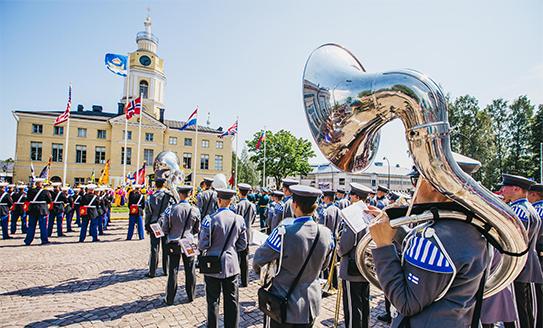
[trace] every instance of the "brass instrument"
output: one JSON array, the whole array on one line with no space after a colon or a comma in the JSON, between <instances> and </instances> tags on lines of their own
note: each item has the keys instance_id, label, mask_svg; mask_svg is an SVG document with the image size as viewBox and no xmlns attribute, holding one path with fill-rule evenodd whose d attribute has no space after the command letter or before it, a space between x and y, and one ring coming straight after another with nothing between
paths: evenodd
<instances>
[{"instance_id":1,"label":"brass instrument","mask_svg":"<svg viewBox=\"0 0 543 328\"><path fill-rule=\"evenodd\" d=\"M165 186L169 189L172 194L178 203L180 199L177 190L176 186L183 184L185 177L183 172L180 168L179 164L179 160L176 154L170 151L163 151L158 154L155 159L153 165L154 172L155 174L155 178L162 178L166 180Z\"/></svg>"},{"instance_id":2,"label":"brass instrument","mask_svg":"<svg viewBox=\"0 0 543 328\"><path fill-rule=\"evenodd\" d=\"M420 172L439 192L475 213L476 217L471 223L477 226L490 226L489 235L507 252L516 256L503 256L502 262L486 281L484 297L491 296L510 284L521 271L527 256L518 256L527 249L528 241L526 231L514 212L500 199L461 170L452 156L450 145L450 131L445 96L438 84L422 73L411 70L400 70L381 73L368 73L359 61L347 50L337 44L326 44L315 50L307 60L303 78L303 98L306 116L312 136L323 154L340 170L348 172L360 172L368 168L376 155L379 144L381 126L395 119L400 119L405 127L409 149L416 166ZM366 247L372 239L368 234L357 247L357 263L363 275L374 285L380 289L378 279L365 262L371 260L366 255ZM417 224L432 219L432 215L424 214L406 217L390 221L393 227L411 223Z\"/></svg>"}]
</instances>

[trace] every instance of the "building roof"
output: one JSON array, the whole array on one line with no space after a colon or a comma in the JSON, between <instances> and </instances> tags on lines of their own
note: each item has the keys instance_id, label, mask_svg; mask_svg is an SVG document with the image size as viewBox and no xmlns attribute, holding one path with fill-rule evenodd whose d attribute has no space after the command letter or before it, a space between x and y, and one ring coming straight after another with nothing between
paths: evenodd
<instances>
[{"instance_id":1,"label":"building roof","mask_svg":"<svg viewBox=\"0 0 543 328\"><path fill-rule=\"evenodd\" d=\"M309 174L318 174L337 173L341 172L341 171L329 163L326 164L312 165L312 172ZM375 162L361 174L365 174L388 175L388 167L381 162ZM390 176L406 176L412 169L396 166L390 166Z\"/></svg>"},{"instance_id":2,"label":"building roof","mask_svg":"<svg viewBox=\"0 0 543 328\"><path fill-rule=\"evenodd\" d=\"M170 120L164 119L164 124L169 128L176 129L180 129L187 122L183 121ZM216 133L218 134L223 132L222 128L216 129L205 126L198 125L198 131L201 132ZM195 131L195 127L191 126L186 129L188 131Z\"/></svg>"}]
</instances>

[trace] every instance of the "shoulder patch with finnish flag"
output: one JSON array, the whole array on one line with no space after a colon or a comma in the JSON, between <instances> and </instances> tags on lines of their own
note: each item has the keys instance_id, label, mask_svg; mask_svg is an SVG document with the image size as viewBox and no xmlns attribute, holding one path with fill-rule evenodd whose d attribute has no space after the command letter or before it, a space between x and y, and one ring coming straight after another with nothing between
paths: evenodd
<instances>
[{"instance_id":1,"label":"shoulder patch with finnish flag","mask_svg":"<svg viewBox=\"0 0 543 328\"><path fill-rule=\"evenodd\" d=\"M277 252L281 252L281 241L282 237L279 230L279 227L276 227L271 233L266 240L266 244L273 250Z\"/></svg>"},{"instance_id":2,"label":"shoulder patch with finnish flag","mask_svg":"<svg viewBox=\"0 0 543 328\"><path fill-rule=\"evenodd\" d=\"M445 255L443 250L435 243L431 239L416 235L409 240L406 248L403 254L405 261L421 269L441 273L453 273L453 269Z\"/></svg>"},{"instance_id":3,"label":"shoulder patch with finnish flag","mask_svg":"<svg viewBox=\"0 0 543 328\"><path fill-rule=\"evenodd\" d=\"M211 217L208 215L207 215L202 222L202 224L201 224L203 228L209 228L211 223Z\"/></svg>"},{"instance_id":4,"label":"shoulder patch with finnish flag","mask_svg":"<svg viewBox=\"0 0 543 328\"><path fill-rule=\"evenodd\" d=\"M112 72L113 73L120 76L126 77L127 73L128 57L126 56L115 54L113 54L109 53L105 55L105 62L106 68Z\"/></svg>"}]
</instances>

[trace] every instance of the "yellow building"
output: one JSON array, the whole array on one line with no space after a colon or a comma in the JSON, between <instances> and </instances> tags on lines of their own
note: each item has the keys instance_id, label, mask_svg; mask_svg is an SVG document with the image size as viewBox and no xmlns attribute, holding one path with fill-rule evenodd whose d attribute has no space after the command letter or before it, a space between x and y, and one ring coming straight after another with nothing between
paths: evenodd
<instances>
[{"instance_id":1,"label":"yellow building","mask_svg":"<svg viewBox=\"0 0 543 328\"><path fill-rule=\"evenodd\" d=\"M124 151L124 134L126 121L123 109L126 100L123 96L115 113L104 112L101 106L93 106L87 111L81 104L71 111L68 151L64 150L67 130L66 123L56 127L53 126L54 119L63 111L31 111L17 110L13 112L17 126L14 181L28 181L31 174L31 162L37 173L52 159L50 177L63 177L64 157L68 153L68 167L66 181L69 184L85 183L94 172L97 179L107 160L111 163L110 182L113 186L123 183ZM194 126L180 132L183 122L164 119L164 92L166 80L164 72L164 61L156 54L158 40L151 32L151 20L149 16L145 21L145 32L137 33L138 50L129 54L130 72L128 81L125 85L124 93L131 100L143 94L143 112L142 116L140 164L137 163L139 129L138 118L134 117L128 121L127 162L126 171L134 173L146 161L146 175L152 174L152 162L158 153L165 150L175 152L187 174L187 181L191 181L194 163L196 138ZM198 129L196 163L196 181L200 182L203 177L223 173L228 179L231 175L232 137L219 138L221 130L199 125Z\"/></svg>"}]
</instances>

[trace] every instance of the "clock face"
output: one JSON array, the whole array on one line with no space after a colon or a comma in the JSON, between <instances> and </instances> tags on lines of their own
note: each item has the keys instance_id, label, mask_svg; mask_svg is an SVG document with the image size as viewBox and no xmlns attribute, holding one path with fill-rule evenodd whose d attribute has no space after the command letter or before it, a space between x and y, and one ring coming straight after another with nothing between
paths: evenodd
<instances>
[{"instance_id":1,"label":"clock face","mask_svg":"<svg viewBox=\"0 0 543 328\"><path fill-rule=\"evenodd\" d=\"M149 66L151 64L151 60L148 56L144 55L139 58L140 63L145 66Z\"/></svg>"}]
</instances>

